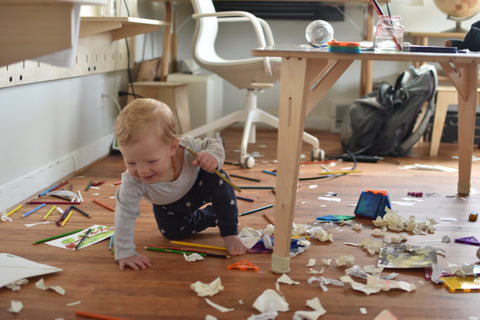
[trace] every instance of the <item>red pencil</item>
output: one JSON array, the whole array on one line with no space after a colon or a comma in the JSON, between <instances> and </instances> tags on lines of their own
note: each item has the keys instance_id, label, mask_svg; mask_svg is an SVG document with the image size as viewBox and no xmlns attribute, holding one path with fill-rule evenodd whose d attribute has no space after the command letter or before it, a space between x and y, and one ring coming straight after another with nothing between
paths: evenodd
<instances>
[{"instance_id":1,"label":"red pencil","mask_svg":"<svg viewBox=\"0 0 480 320\"><path fill-rule=\"evenodd\" d=\"M125 320L121 318L112 317L90 313L85 312L81 311L75 311L76 315L95 319L110 320Z\"/></svg>"}]
</instances>

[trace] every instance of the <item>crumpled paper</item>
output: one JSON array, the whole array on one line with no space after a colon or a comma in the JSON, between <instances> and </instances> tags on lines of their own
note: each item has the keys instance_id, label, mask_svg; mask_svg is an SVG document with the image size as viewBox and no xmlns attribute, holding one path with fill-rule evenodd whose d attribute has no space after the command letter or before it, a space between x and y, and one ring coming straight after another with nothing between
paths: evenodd
<instances>
[{"instance_id":1,"label":"crumpled paper","mask_svg":"<svg viewBox=\"0 0 480 320\"><path fill-rule=\"evenodd\" d=\"M6 310L12 313L19 313L23 308L23 303L21 301L17 301L13 300L12 299L10 308Z\"/></svg>"},{"instance_id":2,"label":"crumpled paper","mask_svg":"<svg viewBox=\"0 0 480 320\"><path fill-rule=\"evenodd\" d=\"M350 267L354 265L355 263L355 259L353 255L344 255L346 256L342 256L336 260L337 267L338 266L343 266Z\"/></svg>"},{"instance_id":3,"label":"crumpled paper","mask_svg":"<svg viewBox=\"0 0 480 320\"><path fill-rule=\"evenodd\" d=\"M358 282L354 281L350 276L346 275L339 278L342 282L350 284L354 290L360 291L368 295L382 291L388 291L392 289L400 289L409 292L416 290L416 286L412 283L409 283L404 281L386 280L371 276L367 276L367 283L365 284Z\"/></svg>"},{"instance_id":4,"label":"crumpled paper","mask_svg":"<svg viewBox=\"0 0 480 320\"><path fill-rule=\"evenodd\" d=\"M314 281L318 281L322 291L327 292L328 290L327 285L333 284L334 285L339 286L343 286L344 284L342 281L334 279L329 279L322 276L320 277L311 276L307 281L310 284L314 282Z\"/></svg>"},{"instance_id":5,"label":"crumpled paper","mask_svg":"<svg viewBox=\"0 0 480 320\"><path fill-rule=\"evenodd\" d=\"M29 282L28 279L23 278L18 280L17 280L5 286L13 291L19 291L21 289L21 285L24 285L28 283Z\"/></svg>"},{"instance_id":6,"label":"crumpled paper","mask_svg":"<svg viewBox=\"0 0 480 320\"><path fill-rule=\"evenodd\" d=\"M316 296L315 298L308 300L307 301L306 305L314 310L315 311L303 311L301 310L294 313L292 320L315 320L319 318L321 316L326 313L326 311L321 304L319 299Z\"/></svg>"},{"instance_id":7,"label":"crumpled paper","mask_svg":"<svg viewBox=\"0 0 480 320\"><path fill-rule=\"evenodd\" d=\"M301 283L300 282L294 281L286 274L282 274L282 276L277 279L277 283L281 283L290 285L295 284L297 285Z\"/></svg>"},{"instance_id":8,"label":"crumpled paper","mask_svg":"<svg viewBox=\"0 0 480 320\"><path fill-rule=\"evenodd\" d=\"M198 296L202 297L209 296L213 296L223 290L224 288L221 283L221 281L220 277L218 277L210 283L208 284L203 283L199 281L196 282L190 285L190 288L198 294Z\"/></svg>"},{"instance_id":9,"label":"crumpled paper","mask_svg":"<svg viewBox=\"0 0 480 320\"><path fill-rule=\"evenodd\" d=\"M279 312L285 312L289 310L289 306L283 297L278 294L275 290L271 289L267 289L254 301L253 307L257 310L262 313Z\"/></svg>"},{"instance_id":10,"label":"crumpled paper","mask_svg":"<svg viewBox=\"0 0 480 320\"><path fill-rule=\"evenodd\" d=\"M62 287L58 286L49 286L47 287L44 282L44 279L42 278L36 282L35 285L38 289L46 291L46 290L50 289L56 292L61 295L65 295L65 291Z\"/></svg>"},{"instance_id":11,"label":"crumpled paper","mask_svg":"<svg viewBox=\"0 0 480 320\"><path fill-rule=\"evenodd\" d=\"M197 253L188 254L188 255L184 253L183 255L186 262L192 262L204 260L204 257Z\"/></svg>"}]
</instances>

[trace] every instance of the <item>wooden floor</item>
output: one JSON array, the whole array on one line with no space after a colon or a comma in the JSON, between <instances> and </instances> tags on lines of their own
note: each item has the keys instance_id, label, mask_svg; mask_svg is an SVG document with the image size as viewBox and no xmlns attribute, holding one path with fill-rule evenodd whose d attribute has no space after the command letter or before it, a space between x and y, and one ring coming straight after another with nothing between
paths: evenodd
<instances>
[{"instance_id":1,"label":"wooden floor","mask_svg":"<svg viewBox=\"0 0 480 320\"><path fill-rule=\"evenodd\" d=\"M35 277L19 291L15 292L5 288L0 289L0 319L84 319L75 315L76 310L125 319L205 319L206 314L222 319L245 319L254 314L260 314L252 306L256 298L267 289L274 289L279 275L270 272L270 254L251 254L230 259L207 258L200 262L186 262L181 255L145 251L144 246L166 246L170 243L158 233L150 205L142 203L141 216L137 221L135 237L138 250L152 259L153 267L145 271L119 270L108 248L108 240L78 251L69 251L44 244L31 245L36 240L80 228L87 228L95 224L114 225L114 213L91 201L95 198L114 207L115 202L112 198L117 188L113 183L118 181L124 168L120 154L115 153L68 180L74 191L81 190L84 200L80 207L92 215L92 220L76 213L62 229L53 223L26 228L25 223L41 222L48 206L25 218L20 217L34 205L27 205L12 215L13 221L0 223L0 251L64 269L58 273L43 276L46 286L62 286L66 291L65 295L37 289L34 283L43 277ZM401 166L419 163L456 168L456 145L441 144L438 157L428 157L428 143L423 143L414 149L410 156L377 163L359 163L357 168L363 172L332 179L301 181L298 188L295 224L313 224L318 216L333 214L352 215L360 194L365 189L387 190L394 210L404 218L413 215L418 222L433 217L437 222L435 235L413 235L405 233L410 244L431 245L445 250L445 257L439 256L439 263L444 266L450 264L479 263L476 254L478 247L453 243L427 242L420 241L441 239L445 234L452 238L475 236L480 240L480 222L468 222L469 212L480 209L480 197L476 188L468 198L456 197L457 174L436 171L402 170ZM311 276L306 265L310 257L317 259L316 269L321 269L320 258L332 259L332 265L326 267L322 275L327 278L338 279L345 274L344 268L336 266L335 260L344 255L353 255L360 266L375 265L378 259L359 248L344 243L357 243L371 237L373 226L367 221L362 221L364 229L356 232L349 226L330 226L334 243L322 243L313 239L310 248L304 253L292 258L289 276L300 285L280 285L280 289L289 305L289 312L280 312L278 319L291 319L296 310L310 310L306 305L307 300L318 297L327 313L320 319L374 319L383 309L388 309L399 319L467 319L472 316L480 316L480 293L450 293L441 285L434 284L426 280L423 269L395 270L400 275L395 279L414 283L417 289L410 293L398 290L367 295L347 287L328 286L328 292L323 292L317 282L308 285L307 281ZM257 144L249 146L249 152L259 153L254 169L242 169L234 165L224 165L228 173L261 179L260 184L232 177L233 182L241 186L275 186L275 177L261 171L276 168L276 131L260 131L257 136ZM233 311L222 313L210 306L190 288L191 284L198 281L209 283L220 276L224 290L208 299ZM255 199L252 203L239 200L239 211L242 212L275 203L272 190L244 190L240 196ZM273 218L274 209L267 210L240 217L240 228L247 227L262 230L267 226L264 213ZM223 132L227 153L227 161L237 162L240 131L232 129ZM328 156L341 152L338 135L315 132ZM223 245L217 229L209 229L187 241L215 245ZM227 270L228 265L245 258L259 267L259 272ZM300 167L300 177L316 177L322 169L320 164L307 164ZM408 192L421 192L425 195L411 206L403 205ZM11 300L21 301L25 307L17 316L8 312ZM480 187L480 166L473 162L472 188ZM337 193L340 202L322 201L317 198L331 192ZM90 180L107 182L96 189L84 190ZM352 164L337 162L331 170L344 169ZM305 160L309 160L310 146L304 145ZM458 222L441 221L441 217L456 217ZM385 240L389 241L396 233L388 231ZM362 314L359 308L365 308L368 314ZM73 306L66 305L73 302L81 302ZM475 146L475 154L479 157L480 153Z\"/></svg>"}]
</instances>

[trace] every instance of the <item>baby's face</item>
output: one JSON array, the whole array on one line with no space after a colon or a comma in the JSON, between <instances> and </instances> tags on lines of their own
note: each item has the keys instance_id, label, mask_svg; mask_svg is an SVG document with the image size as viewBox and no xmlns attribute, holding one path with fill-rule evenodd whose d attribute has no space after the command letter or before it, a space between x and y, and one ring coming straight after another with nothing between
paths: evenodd
<instances>
[{"instance_id":1,"label":"baby's face","mask_svg":"<svg viewBox=\"0 0 480 320\"><path fill-rule=\"evenodd\" d=\"M132 176L148 184L153 184L153 183L170 181L174 180L171 159L176 150L176 144L167 144L157 135L147 131L144 132L140 134L136 142L131 144L131 145L120 147L121 152L128 171Z\"/></svg>"}]
</instances>

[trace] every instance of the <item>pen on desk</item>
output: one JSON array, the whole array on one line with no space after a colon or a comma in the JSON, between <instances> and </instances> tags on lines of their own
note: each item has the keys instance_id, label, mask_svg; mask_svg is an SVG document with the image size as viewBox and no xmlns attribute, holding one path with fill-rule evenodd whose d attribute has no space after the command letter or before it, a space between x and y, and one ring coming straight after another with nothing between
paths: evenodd
<instances>
[{"instance_id":1,"label":"pen on desk","mask_svg":"<svg viewBox=\"0 0 480 320\"><path fill-rule=\"evenodd\" d=\"M269 205L255 209L241 213L240 212L239 216L242 216L257 212L263 210L270 208L274 207L273 206L273 204L271 205Z\"/></svg>"},{"instance_id":2,"label":"pen on desk","mask_svg":"<svg viewBox=\"0 0 480 320\"><path fill-rule=\"evenodd\" d=\"M7 217L8 217L12 214L17 211L24 206L22 205L20 205L18 206L9 212L7 213Z\"/></svg>"},{"instance_id":3,"label":"pen on desk","mask_svg":"<svg viewBox=\"0 0 480 320\"><path fill-rule=\"evenodd\" d=\"M75 248L77 250L78 250L85 239L86 239L88 235L91 231L91 229L89 228L81 239L77 244Z\"/></svg>"},{"instance_id":4,"label":"pen on desk","mask_svg":"<svg viewBox=\"0 0 480 320\"><path fill-rule=\"evenodd\" d=\"M69 235L82 231L82 229L77 229L79 230L76 230L61 234L54 236L39 240L33 243L34 244L38 244L52 240L56 239Z\"/></svg>"},{"instance_id":5,"label":"pen on desk","mask_svg":"<svg viewBox=\"0 0 480 320\"><path fill-rule=\"evenodd\" d=\"M240 188L238 187L234 184L227 178L216 169L215 168L214 173L218 176L224 181L231 186L236 190L239 192L241 192ZM190 148L189 147L185 147L187 151L188 151L193 155L195 156L196 154L197 153Z\"/></svg>"},{"instance_id":6,"label":"pen on desk","mask_svg":"<svg viewBox=\"0 0 480 320\"><path fill-rule=\"evenodd\" d=\"M40 205L24 214L22 217L26 217L31 214L40 209L46 205L45 203L44 203Z\"/></svg>"}]
</instances>

